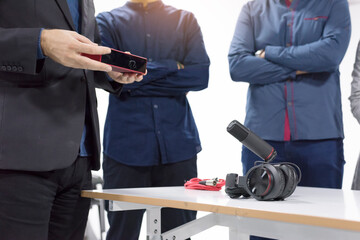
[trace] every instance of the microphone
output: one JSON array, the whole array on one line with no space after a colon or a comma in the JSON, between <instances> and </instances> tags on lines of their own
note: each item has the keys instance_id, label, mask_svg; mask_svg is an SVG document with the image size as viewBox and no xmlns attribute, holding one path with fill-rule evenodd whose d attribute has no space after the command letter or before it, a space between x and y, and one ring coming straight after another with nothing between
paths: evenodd
<instances>
[{"instance_id":1,"label":"microphone","mask_svg":"<svg viewBox=\"0 0 360 240\"><path fill-rule=\"evenodd\" d=\"M265 162L269 162L273 160L276 156L277 154L274 148L251 131L236 120L234 120L228 125L227 130L228 132L237 139L245 146L255 154L265 161Z\"/></svg>"}]
</instances>

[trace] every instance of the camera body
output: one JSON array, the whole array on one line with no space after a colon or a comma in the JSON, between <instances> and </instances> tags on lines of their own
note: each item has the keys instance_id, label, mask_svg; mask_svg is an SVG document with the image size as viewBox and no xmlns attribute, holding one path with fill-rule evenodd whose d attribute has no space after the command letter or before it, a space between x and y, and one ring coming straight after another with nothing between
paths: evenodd
<instances>
[{"instance_id":1,"label":"camera body","mask_svg":"<svg viewBox=\"0 0 360 240\"><path fill-rule=\"evenodd\" d=\"M231 173L227 174L226 179L225 191L231 198L248 197L252 197L259 201L274 200L283 200L291 195L295 191L296 187L300 180L300 169L294 163L280 163L276 164L264 163L260 163L252 168L243 176L239 176L235 173Z\"/></svg>"}]
</instances>

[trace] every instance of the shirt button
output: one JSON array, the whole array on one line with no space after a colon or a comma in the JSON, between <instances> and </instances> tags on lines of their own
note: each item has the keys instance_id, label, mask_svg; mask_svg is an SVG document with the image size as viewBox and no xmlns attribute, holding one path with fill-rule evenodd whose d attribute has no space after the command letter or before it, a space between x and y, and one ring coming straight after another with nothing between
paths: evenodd
<instances>
[{"instance_id":1,"label":"shirt button","mask_svg":"<svg viewBox=\"0 0 360 240\"><path fill-rule=\"evenodd\" d=\"M15 66L13 66L12 69L13 72L15 72L19 69Z\"/></svg>"},{"instance_id":2,"label":"shirt button","mask_svg":"<svg viewBox=\"0 0 360 240\"><path fill-rule=\"evenodd\" d=\"M292 45L289 43L287 43L286 46L289 47Z\"/></svg>"},{"instance_id":3,"label":"shirt button","mask_svg":"<svg viewBox=\"0 0 360 240\"><path fill-rule=\"evenodd\" d=\"M288 23L287 26L290 27L293 25L290 23Z\"/></svg>"},{"instance_id":4,"label":"shirt button","mask_svg":"<svg viewBox=\"0 0 360 240\"><path fill-rule=\"evenodd\" d=\"M18 72L22 72L23 71L23 67L19 66L18 68Z\"/></svg>"},{"instance_id":5,"label":"shirt button","mask_svg":"<svg viewBox=\"0 0 360 240\"><path fill-rule=\"evenodd\" d=\"M152 58L149 58L148 61L151 62L152 60Z\"/></svg>"},{"instance_id":6,"label":"shirt button","mask_svg":"<svg viewBox=\"0 0 360 240\"><path fill-rule=\"evenodd\" d=\"M157 131L157 134L161 134L161 132L159 131Z\"/></svg>"},{"instance_id":7,"label":"shirt button","mask_svg":"<svg viewBox=\"0 0 360 240\"><path fill-rule=\"evenodd\" d=\"M288 106L292 106L292 102L288 102Z\"/></svg>"},{"instance_id":8,"label":"shirt button","mask_svg":"<svg viewBox=\"0 0 360 240\"><path fill-rule=\"evenodd\" d=\"M153 107L156 109L158 108L158 105L156 104L155 103Z\"/></svg>"},{"instance_id":9,"label":"shirt button","mask_svg":"<svg viewBox=\"0 0 360 240\"><path fill-rule=\"evenodd\" d=\"M147 33L146 35L149 39L151 36L151 34Z\"/></svg>"},{"instance_id":10,"label":"shirt button","mask_svg":"<svg viewBox=\"0 0 360 240\"><path fill-rule=\"evenodd\" d=\"M81 77L80 81L81 79L81 82L83 82L85 81L85 77Z\"/></svg>"},{"instance_id":11,"label":"shirt button","mask_svg":"<svg viewBox=\"0 0 360 240\"><path fill-rule=\"evenodd\" d=\"M6 69L7 71L11 71L12 69L12 67L11 66L7 66Z\"/></svg>"},{"instance_id":12,"label":"shirt button","mask_svg":"<svg viewBox=\"0 0 360 240\"><path fill-rule=\"evenodd\" d=\"M1 66L1 71L6 71L6 66Z\"/></svg>"}]
</instances>

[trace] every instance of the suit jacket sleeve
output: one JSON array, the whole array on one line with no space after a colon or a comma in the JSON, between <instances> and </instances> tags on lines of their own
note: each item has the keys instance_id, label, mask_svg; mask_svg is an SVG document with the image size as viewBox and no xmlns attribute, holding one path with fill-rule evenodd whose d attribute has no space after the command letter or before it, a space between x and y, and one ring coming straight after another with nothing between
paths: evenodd
<instances>
[{"instance_id":1,"label":"suit jacket sleeve","mask_svg":"<svg viewBox=\"0 0 360 240\"><path fill-rule=\"evenodd\" d=\"M0 72L12 72L30 74L34 75L40 72L44 64L44 60L37 60L37 52L40 33L41 28L0 28Z\"/></svg>"}]
</instances>

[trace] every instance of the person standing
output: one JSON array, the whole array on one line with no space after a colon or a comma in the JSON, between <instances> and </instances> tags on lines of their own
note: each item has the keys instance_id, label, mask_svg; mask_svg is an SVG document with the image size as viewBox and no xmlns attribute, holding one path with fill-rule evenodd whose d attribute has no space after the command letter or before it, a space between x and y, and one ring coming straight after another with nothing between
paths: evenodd
<instances>
[{"instance_id":1,"label":"person standing","mask_svg":"<svg viewBox=\"0 0 360 240\"><path fill-rule=\"evenodd\" d=\"M360 124L360 41L359 41L357 49L354 67L352 74L353 79L351 85L351 95L349 98L353 115ZM360 190L360 155L355 169L351 190Z\"/></svg>"},{"instance_id":2,"label":"person standing","mask_svg":"<svg viewBox=\"0 0 360 240\"><path fill-rule=\"evenodd\" d=\"M97 35L93 2L89 0L58 0L54 1L44 0L36 1L30 0L14 1L0 1L0 144L0 229L1 239L10 240L44 239L83 240L91 200L80 197L81 190L91 188L91 169L99 169L100 146L96 105L95 86L103 88L119 95L123 83L139 81L143 78L132 74L121 75L111 71L111 67L81 55L81 53L102 55L110 53L110 48L101 47L94 43ZM110 82L105 72L112 78Z\"/></svg>"},{"instance_id":3,"label":"person standing","mask_svg":"<svg viewBox=\"0 0 360 240\"><path fill-rule=\"evenodd\" d=\"M351 26L348 2L344 0L329 1L325 0L313 1L291 0L257 0L249 2L244 5L238 19L228 56L231 77L234 82L249 82L246 111L245 125L275 148L278 154L274 162L292 162L298 165L302 172L301 186L336 188L342 188L343 170L344 166L343 141L344 135L343 130L340 87L339 78L339 66L346 52L349 42L351 30ZM243 172L245 173L253 166L255 161L262 160L243 146L242 155Z\"/></svg>"},{"instance_id":4,"label":"person standing","mask_svg":"<svg viewBox=\"0 0 360 240\"><path fill-rule=\"evenodd\" d=\"M169 6L158 0L131 0L124 5L109 12L100 13L97 17L103 45L130 52L148 58L147 68L148 72L141 83L135 83L124 86L124 93L120 97L110 94L109 103L104 132L104 160L103 164L104 178L104 188L152 187L171 186L183 186L185 181L197 176L197 153L201 151L201 145L197 129L187 97L188 92L203 90L208 86L209 70L209 59L206 52L201 31L196 19L192 13ZM131 240L138 239L144 210L119 212L108 212L110 227L106 239L124 239ZM162 212L161 228L163 232L194 219L197 212L164 208ZM126 116L120 112L127 112ZM125 130L119 126L126 126Z\"/></svg>"}]
</instances>

